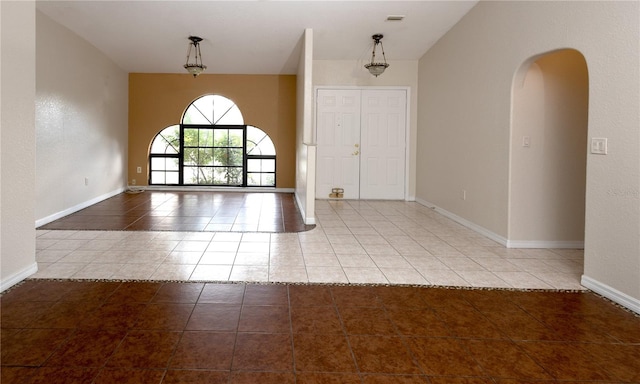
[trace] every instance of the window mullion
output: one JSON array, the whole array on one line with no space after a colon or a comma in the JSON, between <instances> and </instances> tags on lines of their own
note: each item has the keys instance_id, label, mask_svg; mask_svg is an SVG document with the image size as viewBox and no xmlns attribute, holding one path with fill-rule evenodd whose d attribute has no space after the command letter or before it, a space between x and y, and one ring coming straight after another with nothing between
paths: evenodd
<instances>
[{"instance_id":1,"label":"window mullion","mask_svg":"<svg viewBox=\"0 0 640 384\"><path fill-rule=\"evenodd\" d=\"M184 126L182 123L180 126L180 139L179 158L178 162L179 170L179 179L178 181L179 185L183 186L184 184L184 141L185 143L184 136Z\"/></svg>"},{"instance_id":2,"label":"window mullion","mask_svg":"<svg viewBox=\"0 0 640 384\"><path fill-rule=\"evenodd\" d=\"M243 157L243 168L242 172L243 176L242 175L243 181L242 186L246 188L248 184L247 157L247 138L246 140L247 132L247 127L245 124L243 127L242 151Z\"/></svg>"}]
</instances>

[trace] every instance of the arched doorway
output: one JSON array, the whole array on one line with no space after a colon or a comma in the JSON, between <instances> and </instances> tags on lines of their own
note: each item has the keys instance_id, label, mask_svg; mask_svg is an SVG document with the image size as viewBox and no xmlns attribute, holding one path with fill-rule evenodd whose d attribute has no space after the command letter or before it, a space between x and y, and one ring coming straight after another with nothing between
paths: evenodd
<instances>
[{"instance_id":1,"label":"arched doorway","mask_svg":"<svg viewBox=\"0 0 640 384\"><path fill-rule=\"evenodd\" d=\"M512 109L510 159L509 222L508 247L515 248L584 248L588 106L589 88L588 71L584 56L574 49L563 49L535 56L526 61L517 72L512 85Z\"/></svg>"}]
</instances>

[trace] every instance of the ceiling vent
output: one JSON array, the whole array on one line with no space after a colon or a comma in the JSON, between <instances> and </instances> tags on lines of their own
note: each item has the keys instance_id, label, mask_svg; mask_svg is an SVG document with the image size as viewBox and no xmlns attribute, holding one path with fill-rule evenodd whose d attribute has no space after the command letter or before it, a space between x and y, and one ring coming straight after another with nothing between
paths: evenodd
<instances>
[{"instance_id":1,"label":"ceiling vent","mask_svg":"<svg viewBox=\"0 0 640 384\"><path fill-rule=\"evenodd\" d=\"M388 15L386 21L402 21L405 17L404 15Z\"/></svg>"}]
</instances>

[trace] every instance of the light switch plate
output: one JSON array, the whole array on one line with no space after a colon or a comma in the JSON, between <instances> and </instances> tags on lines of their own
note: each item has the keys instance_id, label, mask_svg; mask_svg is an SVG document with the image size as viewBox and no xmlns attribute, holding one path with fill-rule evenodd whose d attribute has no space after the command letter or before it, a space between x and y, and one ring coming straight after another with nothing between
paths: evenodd
<instances>
[{"instance_id":1,"label":"light switch plate","mask_svg":"<svg viewBox=\"0 0 640 384\"><path fill-rule=\"evenodd\" d=\"M607 138L592 138L591 141L591 153L593 154L597 154L606 155L608 151L608 145Z\"/></svg>"}]
</instances>

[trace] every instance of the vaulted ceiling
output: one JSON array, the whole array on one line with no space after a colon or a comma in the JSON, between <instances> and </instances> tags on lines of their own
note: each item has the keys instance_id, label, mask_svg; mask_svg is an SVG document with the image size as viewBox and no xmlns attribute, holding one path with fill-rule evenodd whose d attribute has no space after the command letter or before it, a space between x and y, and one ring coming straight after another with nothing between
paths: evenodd
<instances>
[{"instance_id":1,"label":"vaulted ceiling","mask_svg":"<svg viewBox=\"0 0 640 384\"><path fill-rule=\"evenodd\" d=\"M183 73L189 35L197 35L204 39L201 44L203 60L208 67L207 73L232 74L296 74L300 49L300 40L305 28L313 28L315 60L366 60L370 57L374 33L384 33L383 43L388 60L417 60L473 7L478 1L219 1L53 1L43 0L37 2L37 9L82 37L100 50L127 72L158 73ZM388 16L404 16L403 21L387 21Z\"/></svg>"}]
</instances>

